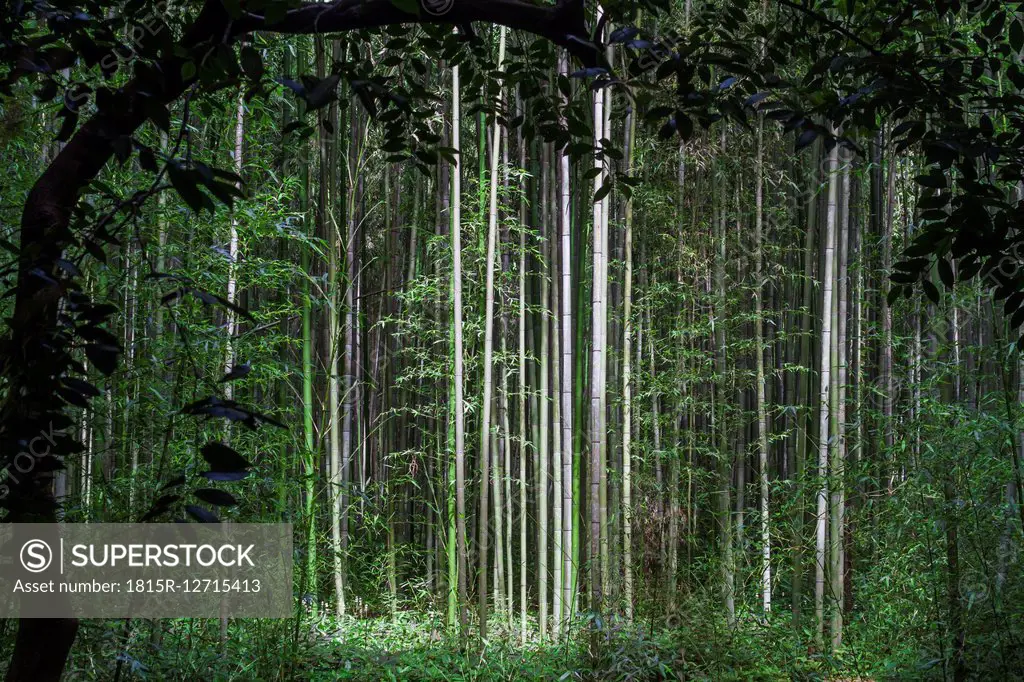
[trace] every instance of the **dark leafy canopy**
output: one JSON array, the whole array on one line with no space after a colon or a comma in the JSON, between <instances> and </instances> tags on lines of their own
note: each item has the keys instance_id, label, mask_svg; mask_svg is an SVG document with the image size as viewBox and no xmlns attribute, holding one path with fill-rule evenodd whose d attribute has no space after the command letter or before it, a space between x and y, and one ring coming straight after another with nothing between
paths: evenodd
<instances>
[{"instance_id":1,"label":"dark leafy canopy","mask_svg":"<svg viewBox=\"0 0 1024 682\"><path fill-rule=\"evenodd\" d=\"M921 152L919 223L914 242L894 279L894 296L908 294L917 282L948 283L982 274L1010 310L1024 311L1024 281L1019 267L1015 185L1021 177L1021 97L1016 93L1024 78L1019 64L1024 32L1011 6L988 2L877 1L771 2L766 13L747 0L726 1L695 16L683 32L649 31L636 24L639 9L654 14L653 25L667 2L603 2L611 33L591 22L586 34L566 36L580 54L592 53L594 59L573 75L593 80L594 86L629 89L637 105L664 135L690 136L724 118L747 125L755 109L793 132L797 149L819 138L862 152L864 141L884 127L887 145ZM63 121L58 140L69 140L84 111L125 108L124 72L153 85L154 93L185 80L187 99L243 82L247 98L265 96L281 83L314 112L345 93L353 95L388 133L385 148L395 161L409 161L426 169L440 157L452 155L426 121L430 100L424 60L436 58L465 65L468 88L484 86L491 67L481 55L479 39L468 26L457 31L424 22L417 42L426 52L410 55L410 26L389 26L387 60L410 60L400 79L377 76L377 58L353 40L325 78L267 74L257 40L189 42L189 31L209 12L145 3L20 3L1 20L5 38L0 65L0 91L7 92L27 78ZM165 178L193 210L214 210L214 200L229 205L238 194L234 174L150 149L128 134L112 139L119 162L137 153L142 166ZM514 44L502 78L527 100L540 99L552 60L552 45L540 41ZM569 145L576 156L592 153L582 109L560 124L550 103L532 101L531 116L504 117L513 127L532 119L528 132ZM254 21L295 33L296 3L267 1L222 3L231 27ZM171 97L145 97L146 120L158 128L169 131ZM94 230L78 230L84 245L115 243L109 219ZM396 20L429 22L416 3L391 1ZM977 31L966 35L944 20L953 14L968 15ZM602 40L615 48L619 70L604 62ZM307 135L315 128L298 119L285 133ZM109 366L109 344L95 350L101 365ZM159 73L176 54L179 74ZM95 223L98 217L81 215L84 224Z\"/></svg>"},{"instance_id":2,"label":"dark leafy canopy","mask_svg":"<svg viewBox=\"0 0 1024 682\"><path fill-rule=\"evenodd\" d=\"M756 111L793 132L797 149L821 138L827 147L838 143L858 152L882 129L885 145L918 153L919 214L913 242L893 277L892 297L909 294L918 283L929 298L938 299L938 287L981 275L1018 324L1024 321L1024 275L1021 271L1021 183L1024 116L1020 59L1024 30L1012 6L989 2L877 1L770 2L763 12L759 3L731 0L701 11L680 31L652 30L666 1L604 3L605 19L594 22L595 3L563 1L547 7L508 2L456 2L446 19L426 15L413 3L377 1L357 17L346 3L307 5L269 0L209 2L198 7L131 2L15 3L0 19L0 94L28 84L61 120L57 140L84 139L66 155L87 154L93 144L111 151L120 164L135 156L154 182L128 195L95 179L106 157L62 169L60 156L46 179L53 190L61 172L77 172L51 207L27 205L16 294L15 335L28 333L18 325L66 298L68 311L48 340L53 351L41 377L22 378L14 383L34 381L43 404L22 423L53 421L64 404L81 406L95 390L68 375L82 371L66 350L78 342L100 372L115 372L120 347L102 327L114 308L90 302L77 285L77 261L86 254L103 260L105 246L118 244L125 226L149 197L171 188L196 212L230 204L240 193L236 175L192 160L183 142L190 106L212 106L207 94L241 84L247 99L264 97L282 86L304 102L307 115L284 133L309 135L315 112L338 97L354 96L385 130L391 159L428 167L452 154L429 124L431 97L424 60L438 58L465 65L467 87L496 87L496 77L517 88L531 115L497 112L508 124L567 146L576 157L593 153L588 120L581 106L560 120L542 85L550 75L554 47L546 41L513 40L508 66L497 74L467 20L491 19L522 26L568 48L581 62L575 77L623 92L663 135L689 137L723 119L748 126ZM409 59L400 79L379 76L376 56L352 40L324 78L267 74L256 30L305 33L330 29L384 31L389 40L387 60ZM186 411L256 424L267 420L251 410L213 398ZM165 153L150 147L134 136L147 122L176 140ZM217 306L227 302L186 286L167 293L167 304L189 293ZM974 26L971 33L952 28L954 12ZM31 246L48 242L72 247L66 259L52 246ZM413 30L424 52L408 54ZM614 157L621 154L609 143L597 152ZM621 175L615 181L628 193L632 179ZM180 112L181 128L173 131L171 111ZM605 43L615 59L605 60Z\"/></svg>"},{"instance_id":3,"label":"dark leafy canopy","mask_svg":"<svg viewBox=\"0 0 1024 682\"><path fill-rule=\"evenodd\" d=\"M675 49L657 42L633 52L665 54L655 68L659 82L669 76L677 82L673 101L648 108L648 118L663 119L662 135L693 136L694 120L704 128L723 118L746 125L755 110L794 132L798 150L821 137L828 148L837 143L863 154L864 141L877 136L896 151L911 150L917 154L918 213L911 243L892 278L891 299L912 293L916 284L935 303L941 287L980 276L1012 317L1014 327L1024 323L1024 230L1020 188L1024 171L1024 100L1019 93L1024 83L1020 54L1024 44L1024 27L1013 3L967 2L798 2L776 1L760 23L748 21L748 3L729 2L698 17L690 33ZM651 61L640 54L631 61L630 73L638 76ZM961 15L955 26L974 25L975 32L954 29L953 14ZM648 99L663 100L664 86L657 86Z\"/></svg>"},{"instance_id":4,"label":"dark leafy canopy","mask_svg":"<svg viewBox=\"0 0 1024 682\"><path fill-rule=\"evenodd\" d=\"M1024 165L1024 74L1019 56L1024 45L1024 25L1014 3L968 2L796 2L780 0L758 21L749 20L752 3L728 2L697 16L685 37L638 39L636 30L619 29L612 37L630 55L628 73L648 119L661 126L662 137L678 134L685 139L725 118L747 126L755 110L794 133L797 150L821 138L827 147L838 144L864 154L864 140L881 139L897 152L908 150L918 153L920 198L912 242L892 277L891 299L912 294L915 285L937 303L940 287L981 276L1018 327L1024 322L1024 204L1020 204ZM954 29L953 14L966 15L975 32ZM675 90L668 99L665 78L675 81Z\"/></svg>"}]
</instances>

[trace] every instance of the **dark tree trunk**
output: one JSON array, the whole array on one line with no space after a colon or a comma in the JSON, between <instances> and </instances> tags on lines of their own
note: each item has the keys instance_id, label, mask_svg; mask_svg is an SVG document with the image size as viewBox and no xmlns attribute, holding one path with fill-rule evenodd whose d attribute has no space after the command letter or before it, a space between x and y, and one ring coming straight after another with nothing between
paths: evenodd
<instances>
[{"instance_id":1,"label":"dark tree trunk","mask_svg":"<svg viewBox=\"0 0 1024 682\"><path fill-rule=\"evenodd\" d=\"M43 682L56 681L60 679L77 632L79 622L75 619L22 619L19 624L14 650L5 678L6 682Z\"/></svg>"},{"instance_id":2,"label":"dark tree trunk","mask_svg":"<svg viewBox=\"0 0 1024 682\"><path fill-rule=\"evenodd\" d=\"M72 425L58 392L61 378L74 370L68 349L81 321L58 323L58 311L91 305L75 288L74 277L58 268L64 250L80 245L79 236L72 231L71 219L81 192L99 173L113 154L114 142L130 137L147 119L152 107L163 107L181 98L192 82L181 79L184 57L171 57L153 67L139 67L137 76L121 89L118 106L102 110L81 126L37 181L28 195L22 215L18 281L13 318L2 355L7 391L0 412L0 465L10 466L18 458L25 465L0 488L0 505L8 510L7 522L55 522L57 506L52 493L51 467L38 464L48 457L59 458L77 451L75 440L61 432ZM203 7L178 44L189 51L217 43L233 44L239 37L260 29L289 34L329 33L396 23L429 22L459 25L477 21L496 23L542 36L565 47L587 65L596 64L596 52L570 37L587 35L583 2L561 0L554 6L529 5L515 0L456 0L442 16L408 14L389 0L336 4L307 3L289 12L285 19L269 28L256 14L232 23L221 3L210 0ZM77 621L72 619L21 620L6 679L44 682L60 678L77 631ZM25 457L26 444L42 435L55 434L45 452L38 446L32 453L32 465Z\"/></svg>"}]
</instances>

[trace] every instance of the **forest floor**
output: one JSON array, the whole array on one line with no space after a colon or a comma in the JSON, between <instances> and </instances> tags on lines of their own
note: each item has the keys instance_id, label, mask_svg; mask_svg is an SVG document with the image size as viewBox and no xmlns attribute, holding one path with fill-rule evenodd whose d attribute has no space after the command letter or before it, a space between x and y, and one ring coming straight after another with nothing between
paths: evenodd
<instances>
[{"instance_id":1,"label":"forest floor","mask_svg":"<svg viewBox=\"0 0 1024 682\"><path fill-rule=\"evenodd\" d=\"M515 622L511 629L502 621L491 625L491 640L482 652L474 643L464 648L456 639L443 637L439 619L433 623L400 618L396 621L386 618L350 622L341 632L325 633L316 644L303 675L318 682L341 680L375 681L380 680L495 682L506 680L594 681L672 680L745 681L819 680L823 682L874 682L874 677L861 675L855 670L835 670L844 664L837 660L795 656L787 661L786 655L777 649L768 655L751 648L738 655L732 648L752 644L746 637L720 642L713 632L702 638L697 632L670 631L639 627L612 626L602 633L596 656L589 654L587 636L576 633L568 644L541 643L536 637L535 621L528 622L529 638L522 645Z\"/></svg>"},{"instance_id":2,"label":"forest floor","mask_svg":"<svg viewBox=\"0 0 1024 682\"><path fill-rule=\"evenodd\" d=\"M158 635L153 622L135 620L126 632L124 621L84 621L66 680L210 680L408 681L412 682L532 680L572 681L655 680L763 681L800 680L830 682L870 682L885 679L910 679L874 662L818 656L789 642L775 626L725 633L714 626L689 622L671 631L653 624L613 625L602 632L595 656L588 653L587 638L576 633L567 644L541 643L536 637L535 622L528 623L530 636L524 646L519 640L519 631L495 620L488 645L481 651L474 641L464 648L456 638L443 636L442 616L400 612L393 622L390 618L348 619L340 629L332 619L322 618L314 628L306 621L297 632L295 621L248 620L231 623L227 641L221 645L219 621L186 620L166 622Z\"/></svg>"}]
</instances>

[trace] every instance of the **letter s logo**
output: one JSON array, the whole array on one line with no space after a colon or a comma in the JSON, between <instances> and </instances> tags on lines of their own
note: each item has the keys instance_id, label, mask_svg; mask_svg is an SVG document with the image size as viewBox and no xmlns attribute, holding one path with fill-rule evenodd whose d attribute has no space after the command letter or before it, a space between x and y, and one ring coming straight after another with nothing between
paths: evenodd
<instances>
[{"instance_id":1,"label":"letter s logo","mask_svg":"<svg viewBox=\"0 0 1024 682\"><path fill-rule=\"evenodd\" d=\"M42 540L34 539L25 543L21 549L20 558L23 567L30 572L35 573L39 573L46 570L52 562L52 551L48 544Z\"/></svg>"}]
</instances>

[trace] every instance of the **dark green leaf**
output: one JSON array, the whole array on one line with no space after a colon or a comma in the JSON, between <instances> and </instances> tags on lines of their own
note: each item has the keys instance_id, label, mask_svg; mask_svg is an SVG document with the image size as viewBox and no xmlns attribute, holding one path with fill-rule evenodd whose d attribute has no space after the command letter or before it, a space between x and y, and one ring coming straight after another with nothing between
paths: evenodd
<instances>
[{"instance_id":1,"label":"dark green leaf","mask_svg":"<svg viewBox=\"0 0 1024 682\"><path fill-rule=\"evenodd\" d=\"M264 72L264 68L262 58L259 52L250 45L245 45L240 52L240 61L241 67L246 76L253 80L260 80Z\"/></svg>"},{"instance_id":2,"label":"dark green leaf","mask_svg":"<svg viewBox=\"0 0 1024 682\"><path fill-rule=\"evenodd\" d=\"M117 368L119 355L121 351L118 347L105 344L87 344L84 349L86 356L95 367L106 376L110 376Z\"/></svg>"},{"instance_id":3,"label":"dark green leaf","mask_svg":"<svg viewBox=\"0 0 1024 682\"><path fill-rule=\"evenodd\" d=\"M206 508L195 505L186 505L185 510L188 514L198 521L204 523L219 523L218 517L212 512Z\"/></svg>"},{"instance_id":4,"label":"dark green leaf","mask_svg":"<svg viewBox=\"0 0 1024 682\"><path fill-rule=\"evenodd\" d=\"M202 447L201 454L214 472L241 472L252 467L251 463L236 451L225 444L215 441L211 441Z\"/></svg>"},{"instance_id":5,"label":"dark green leaf","mask_svg":"<svg viewBox=\"0 0 1024 682\"><path fill-rule=\"evenodd\" d=\"M939 277L942 282L948 289L952 289L955 283L954 273L951 264L944 258L939 258L937 261L937 269Z\"/></svg>"}]
</instances>

